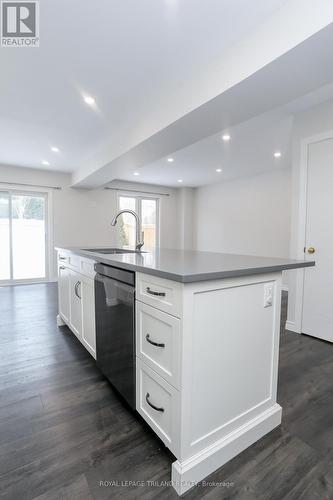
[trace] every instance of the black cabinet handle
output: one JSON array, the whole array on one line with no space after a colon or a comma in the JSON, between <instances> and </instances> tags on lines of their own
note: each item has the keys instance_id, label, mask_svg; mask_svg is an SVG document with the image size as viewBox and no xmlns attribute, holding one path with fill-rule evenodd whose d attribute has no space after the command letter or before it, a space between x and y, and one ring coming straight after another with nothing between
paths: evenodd
<instances>
[{"instance_id":1,"label":"black cabinet handle","mask_svg":"<svg viewBox=\"0 0 333 500\"><path fill-rule=\"evenodd\" d=\"M151 340L150 341L150 336L148 333L146 336L146 341L151 344L157 347L164 348L165 346L165 344L163 343L158 343Z\"/></svg>"},{"instance_id":2,"label":"black cabinet handle","mask_svg":"<svg viewBox=\"0 0 333 500\"><path fill-rule=\"evenodd\" d=\"M146 400L147 404L155 410L160 412L164 412L164 408L161 408L157 407L150 402L149 400L150 394L148 393L146 393Z\"/></svg>"},{"instance_id":3,"label":"black cabinet handle","mask_svg":"<svg viewBox=\"0 0 333 500\"><path fill-rule=\"evenodd\" d=\"M60 266L59 268L60 270L64 270L67 269L63 266Z\"/></svg>"},{"instance_id":4,"label":"black cabinet handle","mask_svg":"<svg viewBox=\"0 0 333 500\"><path fill-rule=\"evenodd\" d=\"M60 255L59 260L67 260L66 257L61 257Z\"/></svg>"},{"instance_id":5,"label":"black cabinet handle","mask_svg":"<svg viewBox=\"0 0 333 500\"><path fill-rule=\"evenodd\" d=\"M157 292L150 289L150 287L146 287L146 289L147 293L151 295L165 297L166 295L166 293L164 292Z\"/></svg>"}]
</instances>

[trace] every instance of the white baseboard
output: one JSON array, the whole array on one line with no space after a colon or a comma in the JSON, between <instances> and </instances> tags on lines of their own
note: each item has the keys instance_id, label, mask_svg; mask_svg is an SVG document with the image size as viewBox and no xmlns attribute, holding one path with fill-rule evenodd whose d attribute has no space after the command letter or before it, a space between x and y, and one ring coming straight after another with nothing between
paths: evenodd
<instances>
[{"instance_id":1,"label":"white baseboard","mask_svg":"<svg viewBox=\"0 0 333 500\"><path fill-rule=\"evenodd\" d=\"M61 314L58 314L56 319L57 323L57 325L58 327L66 325L65 321L64 321L60 315Z\"/></svg>"},{"instance_id":2,"label":"white baseboard","mask_svg":"<svg viewBox=\"0 0 333 500\"><path fill-rule=\"evenodd\" d=\"M202 480L222 466L262 437L271 431L281 423L282 409L277 403L257 417L207 448L196 455L182 462L177 461L172 464L172 484L178 495L182 495Z\"/></svg>"},{"instance_id":3,"label":"white baseboard","mask_svg":"<svg viewBox=\"0 0 333 500\"><path fill-rule=\"evenodd\" d=\"M287 320L285 325L285 329L289 331L291 331L299 334L302 332L296 326L296 325L293 321L289 321Z\"/></svg>"}]
</instances>

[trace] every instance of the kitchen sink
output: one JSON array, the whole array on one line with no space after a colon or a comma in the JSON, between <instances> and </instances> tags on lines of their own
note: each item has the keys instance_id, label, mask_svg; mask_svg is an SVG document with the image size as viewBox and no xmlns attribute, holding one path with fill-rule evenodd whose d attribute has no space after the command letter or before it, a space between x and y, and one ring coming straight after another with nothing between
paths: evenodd
<instances>
[{"instance_id":1,"label":"kitchen sink","mask_svg":"<svg viewBox=\"0 0 333 500\"><path fill-rule=\"evenodd\" d=\"M94 248L90 249L81 249L88 252L91 252L103 254L116 254L135 253L144 253L146 252L141 252L139 251L126 249L112 248Z\"/></svg>"}]
</instances>

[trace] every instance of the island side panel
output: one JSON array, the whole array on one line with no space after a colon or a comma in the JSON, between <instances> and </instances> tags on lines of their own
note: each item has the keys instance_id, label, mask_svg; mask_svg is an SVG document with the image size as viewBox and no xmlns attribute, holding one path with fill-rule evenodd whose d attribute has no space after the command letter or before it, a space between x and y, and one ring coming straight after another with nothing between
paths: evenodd
<instances>
[{"instance_id":1,"label":"island side panel","mask_svg":"<svg viewBox=\"0 0 333 500\"><path fill-rule=\"evenodd\" d=\"M178 473L173 475L180 480L182 476L181 469L190 470L192 465L196 467L200 477L200 469L197 465L202 454L204 476L197 478L201 479L231 458L227 453L213 461L210 455L227 445L234 450L231 454L237 454L281 422L281 409L276 403L281 298L281 272L240 278L228 279L185 285L183 302L182 377L181 436L181 453L178 462ZM264 301L271 286L273 292L272 305L264 308ZM248 425L248 436L239 437ZM230 446L233 440L238 440L236 446ZM207 465L207 461L211 463L212 471ZM193 462L193 457L199 454ZM267 426L267 418L270 422Z\"/></svg>"}]
</instances>

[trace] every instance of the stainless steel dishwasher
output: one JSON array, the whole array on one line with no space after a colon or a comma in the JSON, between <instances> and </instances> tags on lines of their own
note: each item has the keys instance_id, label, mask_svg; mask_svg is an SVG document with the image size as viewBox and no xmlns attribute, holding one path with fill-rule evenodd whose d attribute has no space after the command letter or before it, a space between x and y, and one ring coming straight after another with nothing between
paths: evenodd
<instances>
[{"instance_id":1,"label":"stainless steel dishwasher","mask_svg":"<svg viewBox=\"0 0 333 500\"><path fill-rule=\"evenodd\" d=\"M109 381L130 406L135 410L136 375L135 354L135 273L107 265L98 263L94 266L96 271L95 280L95 303L96 325L96 358L97 365Z\"/></svg>"}]
</instances>

